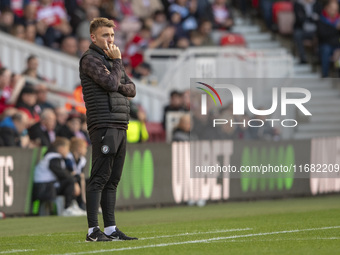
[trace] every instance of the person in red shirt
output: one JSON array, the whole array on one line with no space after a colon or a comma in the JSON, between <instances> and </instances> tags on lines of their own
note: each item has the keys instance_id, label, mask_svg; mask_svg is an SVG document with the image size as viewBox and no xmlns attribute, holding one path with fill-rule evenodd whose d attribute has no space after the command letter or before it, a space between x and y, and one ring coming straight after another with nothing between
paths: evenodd
<instances>
[{"instance_id":1,"label":"person in red shirt","mask_svg":"<svg viewBox=\"0 0 340 255\"><path fill-rule=\"evenodd\" d=\"M46 46L52 47L55 42L63 36L71 34L71 27L67 20L66 10L64 6L63 2L59 1L47 0L40 0L39 3L37 13L37 26L38 32L42 37Z\"/></svg>"}]
</instances>

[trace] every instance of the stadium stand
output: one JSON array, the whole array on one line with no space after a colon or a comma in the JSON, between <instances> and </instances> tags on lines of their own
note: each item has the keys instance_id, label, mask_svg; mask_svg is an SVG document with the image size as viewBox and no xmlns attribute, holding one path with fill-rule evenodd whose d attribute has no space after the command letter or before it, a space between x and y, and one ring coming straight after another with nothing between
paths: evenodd
<instances>
[{"instance_id":1,"label":"stadium stand","mask_svg":"<svg viewBox=\"0 0 340 255\"><path fill-rule=\"evenodd\" d=\"M142 60L150 64L153 75L158 84L143 84L136 80L138 90L136 102L143 105L147 115L147 126L156 133L149 133L151 141L155 136L155 140L165 137L165 133L161 132L158 124L162 119L162 110L168 101L167 96L172 89L184 90L189 88L189 78L230 77L256 77L279 78L287 77L310 78L316 80L306 86L312 91L314 100L311 106L317 108L316 112L306 125L296 130L294 135L290 134L285 137L305 138L317 135L333 134L339 131L337 124L340 120L336 115L327 119L325 125L321 125L321 121L325 121L326 113L338 108L337 98L339 93L334 89L331 81L317 80L319 74L312 72L312 68L308 65L298 65L298 61L293 58L286 48L282 47L279 40L273 39L270 31L264 29L259 25L262 21L249 24L249 20L240 16L237 10L225 9L232 14L233 24L229 31L220 29L212 31L209 35L217 47L190 47L186 49L172 48L161 49L149 47L157 38L149 38L147 34L133 33L128 34L126 27L132 27L132 31L139 31L148 24L139 21L133 24L129 23L123 16L134 17L132 6L124 6L124 15L114 14L104 7L111 8L104 0L101 5L91 6L99 9L100 13L112 17L117 15L117 44L128 45L135 38L139 39L134 44L138 49L137 53L142 52ZM49 93L48 98L59 106L64 106L67 100L80 108L79 101L75 103L72 94L75 86L79 85L78 68L78 58L41 46L41 41L36 40L34 44L0 32L0 53L2 65L8 67L15 73L22 73L25 64L23 60L32 54L36 55L40 60L39 72L50 80L55 80L57 84L48 83ZM281 34L292 34L292 3L288 1L280 1L273 4L272 9L272 21L278 24ZM87 19L86 14L89 4L85 1L79 5L75 3L73 5L65 1L57 1L56 7L64 2L64 7L71 19L70 24L74 35L78 25ZM170 30L164 29L167 33L169 47L175 47ZM257 10L261 10L260 1L252 1L252 7ZM235 42L243 47L237 49L232 47L218 47L219 44L234 46ZM169 14L167 10L168 5L165 5L164 13ZM127 61L126 66L127 70L132 67ZM163 25L170 26L166 21ZM32 84L38 82L31 80ZM25 14L25 8L21 11Z\"/></svg>"}]
</instances>

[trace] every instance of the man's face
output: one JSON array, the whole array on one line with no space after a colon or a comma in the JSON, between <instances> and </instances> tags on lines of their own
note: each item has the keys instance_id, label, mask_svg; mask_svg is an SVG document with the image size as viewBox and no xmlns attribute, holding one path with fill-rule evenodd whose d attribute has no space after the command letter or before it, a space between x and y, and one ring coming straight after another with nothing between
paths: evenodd
<instances>
[{"instance_id":1,"label":"man's face","mask_svg":"<svg viewBox=\"0 0 340 255\"><path fill-rule=\"evenodd\" d=\"M45 119L41 120L42 123L45 127L47 131L53 131L55 129L56 123L56 116L54 114L50 114L52 115L46 117Z\"/></svg>"},{"instance_id":2,"label":"man's face","mask_svg":"<svg viewBox=\"0 0 340 255\"><path fill-rule=\"evenodd\" d=\"M93 43L102 49L108 49L108 45L113 44L114 40L114 31L112 27L99 27L98 29L91 34L91 39Z\"/></svg>"},{"instance_id":3,"label":"man's face","mask_svg":"<svg viewBox=\"0 0 340 255\"><path fill-rule=\"evenodd\" d=\"M27 66L28 64L28 69L35 70L38 68L39 62L37 58L32 58L32 59L28 61Z\"/></svg>"}]
</instances>

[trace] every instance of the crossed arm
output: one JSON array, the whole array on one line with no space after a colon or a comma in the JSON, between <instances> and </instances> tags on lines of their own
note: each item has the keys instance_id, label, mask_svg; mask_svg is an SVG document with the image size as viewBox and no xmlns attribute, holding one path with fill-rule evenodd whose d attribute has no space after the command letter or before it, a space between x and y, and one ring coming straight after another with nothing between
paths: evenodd
<instances>
[{"instance_id":1,"label":"crossed arm","mask_svg":"<svg viewBox=\"0 0 340 255\"><path fill-rule=\"evenodd\" d=\"M93 79L95 83L102 87L105 91L110 92L118 92L127 97L135 97L136 92L135 84L131 80L125 73L125 71L122 66L121 59L114 59L113 62L112 70L108 70L106 66L102 62L101 60L93 56L89 55L84 57L81 64L81 67L88 76ZM125 78L124 84L120 84L121 76L121 70L123 70Z\"/></svg>"}]
</instances>

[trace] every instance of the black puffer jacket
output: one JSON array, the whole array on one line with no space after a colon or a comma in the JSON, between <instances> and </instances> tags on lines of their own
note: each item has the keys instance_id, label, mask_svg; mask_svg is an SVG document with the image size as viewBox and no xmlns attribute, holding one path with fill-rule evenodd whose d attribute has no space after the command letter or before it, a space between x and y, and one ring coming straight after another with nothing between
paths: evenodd
<instances>
[{"instance_id":1,"label":"black puffer jacket","mask_svg":"<svg viewBox=\"0 0 340 255\"><path fill-rule=\"evenodd\" d=\"M83 90L84 99L87 111L87 121L88 129L90 133L95 129L105 127L109 127L127 129L127 125L129 121L130 104L127 97L134 97L136 93L135 85L126 74L120 59L110 59L100 48L93 44L91 44L89 50L85 52L80 61L80 77Z\"/></svg>"}]
</instances>

